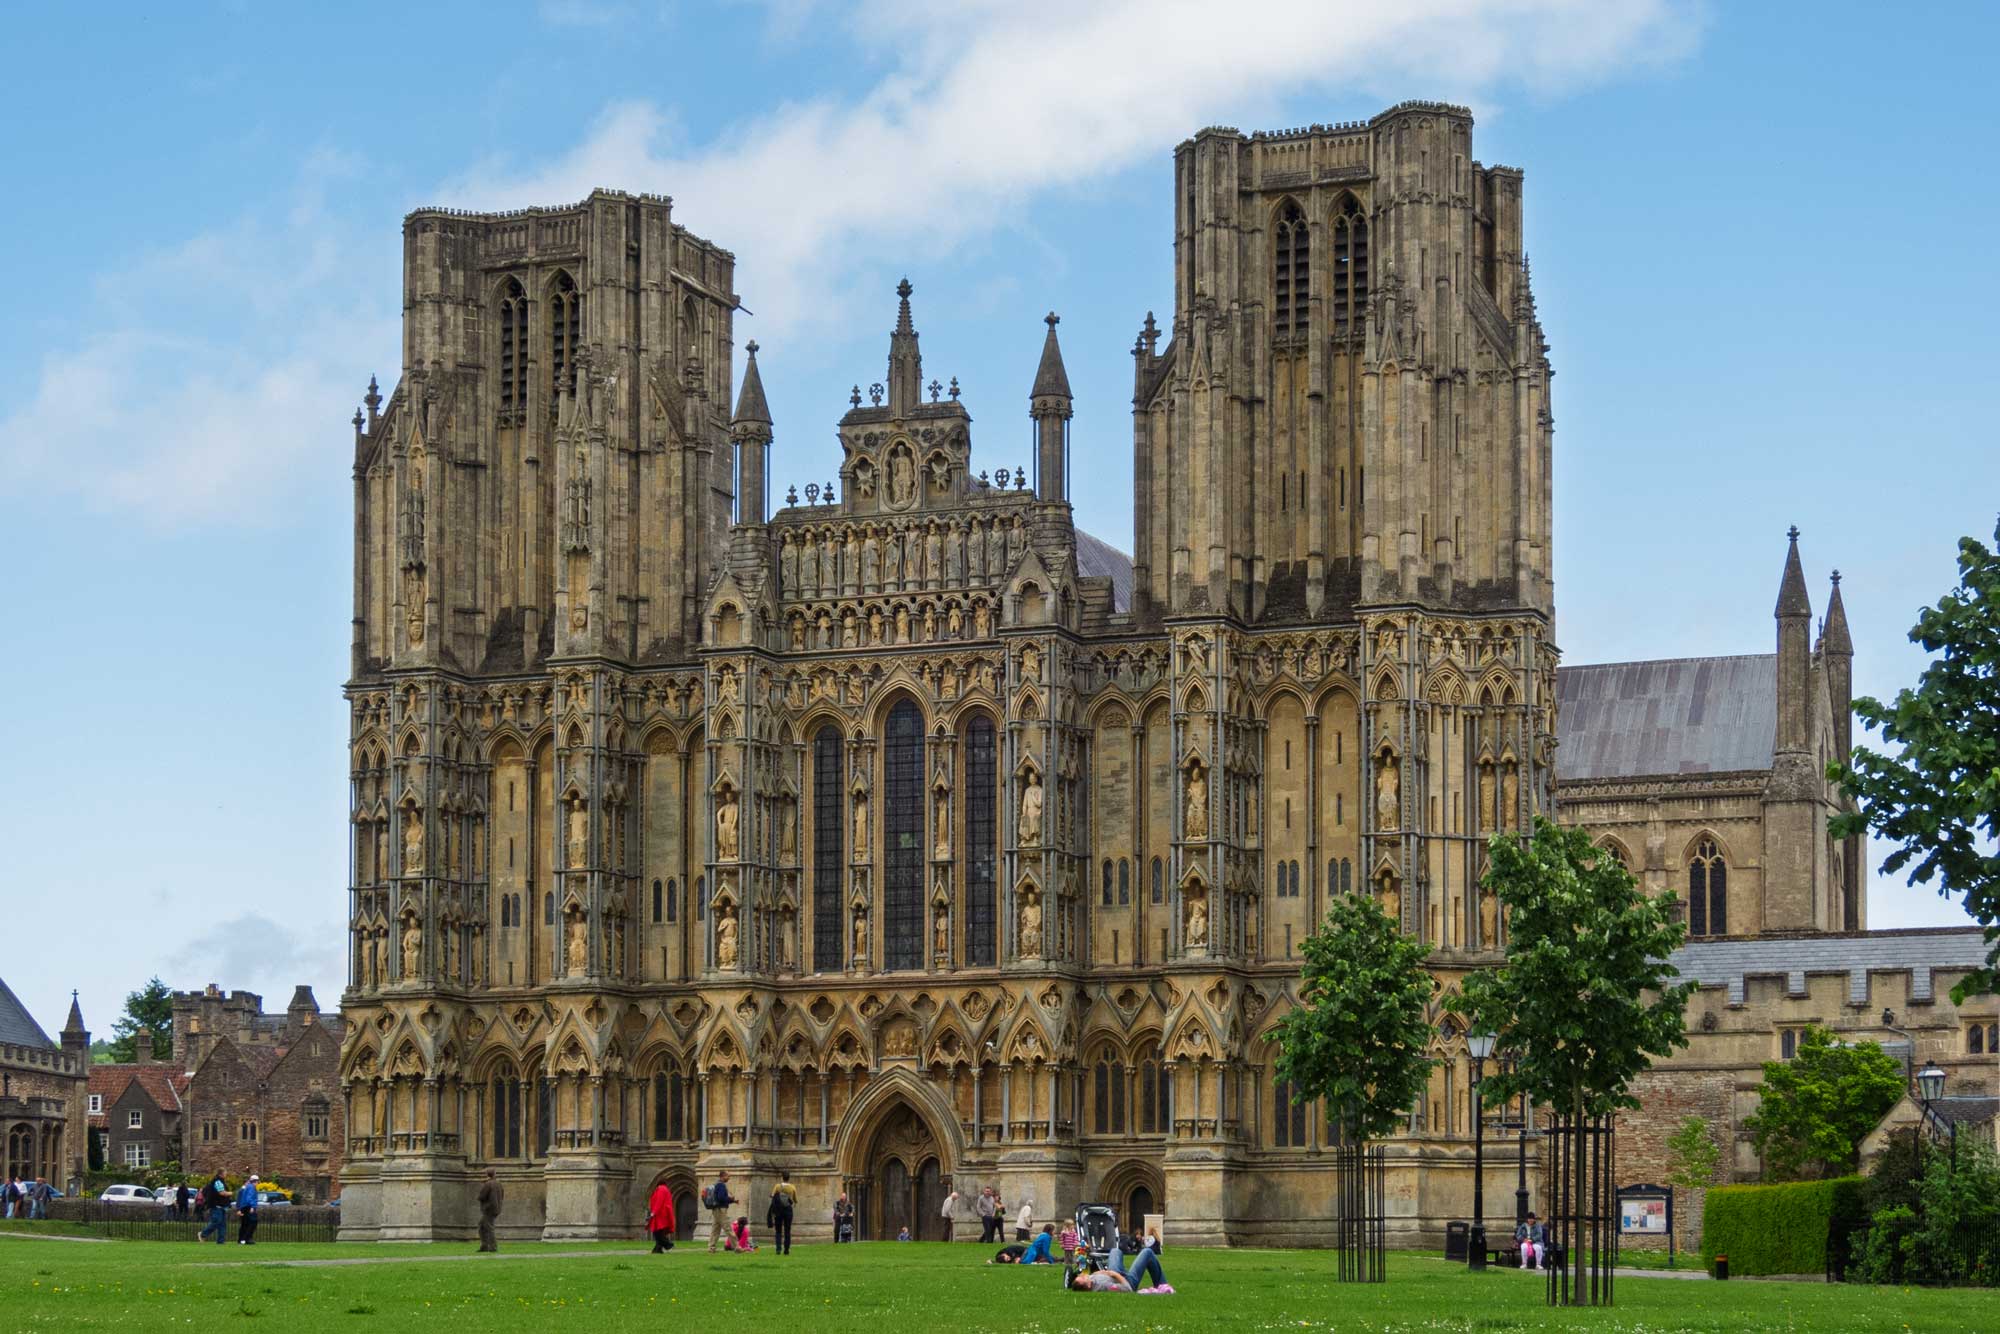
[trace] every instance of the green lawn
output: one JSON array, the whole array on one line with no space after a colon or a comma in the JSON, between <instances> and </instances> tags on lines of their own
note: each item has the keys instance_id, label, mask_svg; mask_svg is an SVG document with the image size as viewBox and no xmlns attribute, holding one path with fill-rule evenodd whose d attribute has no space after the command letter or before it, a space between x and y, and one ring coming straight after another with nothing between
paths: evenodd
<instances>
[{"instance_id":1,"label":"green lawn","mask_svg":"<svg viewBox=\"0 0 2000 1334\"><path fill-rule=\"evenodd\" d=\"M1538 1276L1500 1270L1477 1276L1427 1257L1394 1255L1387 1285L1336 1284L1328 1252L1174 1250L1165 1259L1174 1297L1066 1294L1053 1269L987 1266L983 1247L917 1243L801 1248L793 1255L711 1256L689 1244L658 1258L633 1245L574 1247L513 1246L496 1258L422 1262L470 1252L463 1246L263 1245L255 1249L146 1242L82 1243L0 1237L0 1326L8 1330L384 1330L399 1334L582 1330L691 1334L911 1330L1080 1332L1313 1329L1413 1331L1583 1329L1653 1334L1669 1331L1824 1330L1967 1331L2000 1327L2000 1303L1991 1291L1913 1291L1816 1284L1619 1279L1619 1305L1607 1312L1549 1310ZM358 1263L314 1267L281 1262L328 1257Z\"/></svg>"}]
</instances>

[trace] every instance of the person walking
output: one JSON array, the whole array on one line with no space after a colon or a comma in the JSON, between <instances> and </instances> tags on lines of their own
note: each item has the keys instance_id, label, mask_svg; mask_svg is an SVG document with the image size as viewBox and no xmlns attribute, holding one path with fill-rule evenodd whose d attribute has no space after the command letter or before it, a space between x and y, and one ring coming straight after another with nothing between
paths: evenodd
<instances>
[{"instance_id":1,"label":"person walking","mask_svg":"<svg viewBox=\"0 0 2000 1334\"><path fill-rule=\"evenodd\" d=\"M772 1190L766 1221L772 1235L772 1248L777 1255L790 1255L792 1230L797 1197L796 1187L789 1181L789 1170L783 1170L779 1184Z\"/></svg>"},{"instance_id":2,"label":"person walking","mask_svg":"<svg viewBox=\"0 0 2000 1334\"><path fill-rule=\"evenodd\" d=\"M708 1249L712 1254L729 1240L730 1222L727 1211L736 1201L728 1187L729 1174L725 1169L718 1173L718 1180L704 1192L704 1203L711 1211L711 1235Z\"/></svg>"},{"instance_id":3,"label":"person walking","mask_svg":"<svg viewBox=\"0 0 2000 1334\"><path fill-rule=\"evenodd\" d=\"M843 1190L838 1197L833 1208L834 1243L852 1243L855 1239L855 1208Z\"/></svg>"},{"instance_id":4,"label":"person walking","mask_svg":"<svg viewBox=\"0 0 2000 1334\"><path fill-rule=\"evenodd\" d=\"M671 1188L665 1180L660 1180L654 1187L649 1198L646 1226L654 1241L653 1254L665 1253L673 1248L677 1225Z\"/></svg>"},{"instance_id":5,"label":"person walking","mask_svg":"<svg viewBox=\"0 0 2000 1334\"><path fill-rule=\"evenodd\" d=\"M257 1188L258 1176L251 1173L238 1192L235 1201L238 1214L238 1243L244 1245L255 1244L254 1239L258 1223L258 1209L259 1197Z\"/></svg>"},{"instance_id":6,"label":"person walking","mask_svg":"<svg viewBox=\"0 0 2000 1334\"><path fill-rule=\"evenodd\" d=\"M1016 1219L1016 1240L1024 1242L1030 1241L1033 1224L1033 1209L1032 1198L1024 1199Z\"/></svg>"},{"instance_id":7,"label":"person walking","mask_svg":"<svg viewBox=\"0 0 2000 1334\"><path fill-rule=\"evenodd\" d=\"M478 1231L480 1252L497 1252L496 1222L504 1204L504 1188L497 1178L496 1170L490 1168L485 1172L483 1182L477 1194L477 1202L479 1213Z\"/></svg>"},{"instance_id":8,"label":"person walking","mask_svg":"<svg viewBox=\"0 0 2000 1334\"><path fill-rule=\"evenodd\" d=\"M204 1227L197 1237L198 1244L206 1240L211 1231L215 1234L216 1244L224 1244L226 1240L228 1197L226 1182L218 1173L214 1178L203 1186L199 1198L201 1207L206 1211L207 1219Z\"/></svg>"},{"instance_id":9,"label":"person walking","mask_svg":"<svg viewBox=\"0 0 2000 1334\"><path fill-rule=\"evenodd\" d=\"M184 1180L176 1186L175 1196L177 1217L184 1221L188 1219L192 1192Z\"/></svg>"},{"instance_id":10,"label":"person walking","mask_svg":"<svg viewBox=\"0 0 2000 1334\"><path fill-rule=\"evenodd\" d=\"M53 1192L45 1177L37 1176L31 1187L31 1206L29 1214L31 1219L46 1220L48 1216L48 1204Z\"/></svg>"},{"instance_id":11,"label":"person walking","mask_svg":"<svg viewBox=\"0 0 2000 1334\"><path fill-rule=\"evenodd\" d=\"M981 1225L980 1241L982 1245L999 1241L1001 1220L998 1211L998 1201L991 1186L982 1188L976 1206Z\"/></svg>"}]
</instances>

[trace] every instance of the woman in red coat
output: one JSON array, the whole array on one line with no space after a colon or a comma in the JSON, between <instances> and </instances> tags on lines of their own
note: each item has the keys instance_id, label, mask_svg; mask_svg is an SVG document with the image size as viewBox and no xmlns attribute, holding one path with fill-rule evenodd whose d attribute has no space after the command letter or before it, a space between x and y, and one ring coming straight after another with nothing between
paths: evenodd
<instances>
[{"instance_id":1,"label":"woman in red coat","mask_svg":"<svg viewBox=\"0 0 2000 1334\"><path fill-rule=\"evenodd\" d=\"M671 1187L664 1181L660 1181L653 1189L648 1204L647 1227L654 1240L653 1254L661 1253L673 1249L676 1221Z\"/></svg>"}]
</instances>

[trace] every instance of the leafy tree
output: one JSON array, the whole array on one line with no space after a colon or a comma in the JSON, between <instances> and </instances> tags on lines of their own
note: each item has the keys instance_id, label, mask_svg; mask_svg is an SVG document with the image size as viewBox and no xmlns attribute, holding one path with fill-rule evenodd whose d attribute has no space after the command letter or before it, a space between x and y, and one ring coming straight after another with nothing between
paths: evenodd
<instances>
[{"instance_id":1,"label":"leafy tree","mask_svg":"<svg viewBox=\"0 0 2000 1334\"><path fill-rule=\"evenodd\" d=\"M1517 1059L1486 1080L1485 1096L1496 1103L1523 1095L1572 1123L1639 1106L1628 1085L1658 1057L1685 1045L1685 1003L1696 983L1681 981L1667 958L1686 938L1671 892L1649 898L1619 861L1592 844L1589 834L1538 817L1529 836L1495 835L1484 881L1509 914L1509 947L1502 968L1470 974L1449 1007L1467 1018L1473 1030L1499 1034ZM1586 1199L1587 1154L1577 1153L1573 1198ZM1587 1257L1582 1245L1569 1248L1580 1295Z\"/></svg>"},{"instance_id":2,"label":"leafy tree","mask_svg":"<svg viewBox=\"0 0 2000 1334\"><path fill-rule=\"evenodd\" d=\"M152 977L143 988L127 995L123 1012L113 1026L113 1038L109 1045L112 1061L127 1064L136 1060L136 1035L140 1029L149 1029L152 1034L153 1059L169 1059L172 1054L172 1004L170 991L158 977Z\"/></svg>"},{"instance_id":3,"label":"leafy tree","mask_svg":"<svg viewBox=\"0 0 2000 1334\"><path fill-rule=\"evenodd\" d=\"M1390 1133L1405 1118L1424 1087L1432 1063L1426 1052L1433 1030L1426 1013L1433 986L1423 966L1430 947L1404 935L1371 896L1336 895L1321 927L1304 941L1300 1005L1276 1025L1278 1077L1292 1082L1295 1101L1323 1098L1349 1145Z\"/></svg>"},{"instance_id":4,"label":"leafy tree","mask_svg":"<svg viewBox=\"0 0 2000 1334\"><path fill-rule=\"evenodd\" d=\"M1906 1091L1902 1067L1874 1041L1845 1042L1820 1027L1808 1027L1800 1038L1793 1060L1764 1062L1761 1105L1744 1122L1765 1165L1766 1174L1778 1180L1839 1175L1853 1168L1862 1140Z\"/></svg>"},{"instance_id":5,"label":"leafy tree","mask_svg":"<svg viewBox=\"0 0 2000 1334\"><path fill-rule=\"evenodd\" d=\"M1875 1212L1871 1230L1856 1259L1859 1276L1870 1282L1897 1283L2000 1285L2000 1163L1990 1145L1966 1136L1953 1154L1936 1145L1924 1152L1922 1171L1916 1182L1916 1206L1898 1203Z\"/></svg>"},{"instance_id":6,"label":"leafy tree","mask_svg":"<svg viewBox=\"0 0 2000 1334\"><path fill-rule=\"evenodd\" d=\"M1959 583L1934 606L1923 609L1908 637L1934 656L1914 689L1904 688L1888 706L1867 696L1854 702L1855 713L1901 754L1891 757L1858 745L1846 760L1829 766L1828 773L1859 809L1831 817L1830 829L1838 837L1873 831L1896 847L1882 865L1883 873L1895 874L1912 865L1912 883L1936 883L1941 897L1963 896L1966 911L1987 929L1988 963L1953 987L1954 1001L2000 989L2000 556L1970 536L1959 539Z\"/></svg>"},{"instance_id":7,"label":"leafy tree","mask_svg":"<svg viewBox=\"0 0 2000 1334\"><path fill-rule=\"evenodd\" d=\"M1720 1149L1705 1118L1695 1115L1685 1117L1667 1141L1668 1183L1683 1193L1683 1210L1693 1210L1699 1193L1714 1183L1715 1173L1720 1160ZM1687 1217L1699 1236L1698 1219L1692 1212Z\"/></svg>"}]
</instances>

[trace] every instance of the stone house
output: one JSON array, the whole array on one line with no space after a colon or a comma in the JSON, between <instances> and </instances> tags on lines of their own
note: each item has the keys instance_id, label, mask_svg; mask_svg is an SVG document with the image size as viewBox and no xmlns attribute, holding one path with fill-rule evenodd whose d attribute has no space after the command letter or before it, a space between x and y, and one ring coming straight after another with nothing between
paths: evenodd
<instances>
[{"instance_id":1,"label":"stone house","mask_svg":"<svg viewBox=\"0 0 2000 1334\"><path fill-rule=\"evenodd\" d=\"M66 1190L81 1178L87 1164L87 1079L89 1037L74 997L60 1041L52 1041L4 981L0 981L0 1168L10 1177L41 1177Z\"/></svg>"},{"instance_id":2,"label":"stone house","mask_svg":"<svg viewBox=\"0 0 2000 1334\"><path fill-rule=\"evenodd\" d=\"M339 1038L315 1017L302 1023L281 1046L262 1043L239 1044L232 1036L219 1036L199 1043L206 1056L188 1078L186 1129L189 1165L196 1173L241 1176L253 1172L295 1191L303 1202L322 1202L337 1195L345 1131L338 1076Z\"/></svg>"},{"instance_id":3,"label":"stone house","mask_svg":"<svg viewBox=\"0 0 2000 1334\"><path fill-rule=\"evenodd\" d=\"M188 1078L168 1064L152 1059L152 1034L140 1029L135 1040L137 1062L93 1065L89 1073L90 1125L100 1138L104 1169L136 1173L170 1161L185 1162L183 1140L184 1092Z\"/></svg>"}]
</instances>

